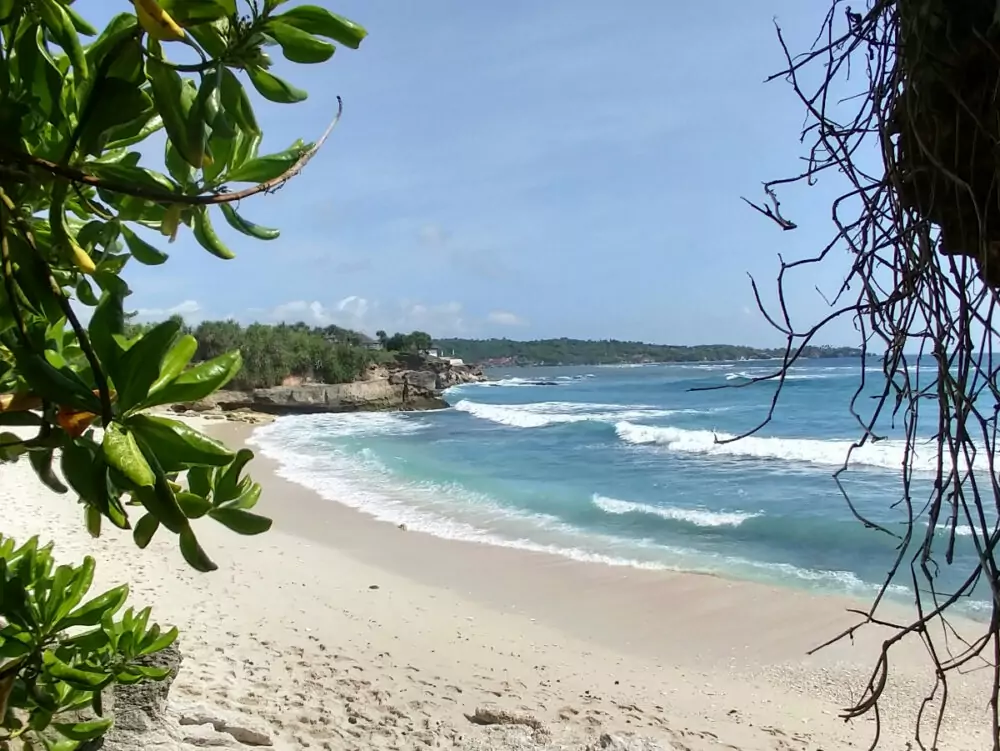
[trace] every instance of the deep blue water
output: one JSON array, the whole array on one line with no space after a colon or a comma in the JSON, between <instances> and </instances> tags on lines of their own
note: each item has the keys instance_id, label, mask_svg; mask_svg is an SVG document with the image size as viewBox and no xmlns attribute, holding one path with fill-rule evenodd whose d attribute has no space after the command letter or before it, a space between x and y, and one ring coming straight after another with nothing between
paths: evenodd
<instances>
[{"instance_id":1,"label":"deep blue water","mask_svg":"<svg viewBox=\"0 0 1000 751\"><path fill-rule=\"evenodd\" d=\"M862 364L855 360L815 360L792 370L772 422L752 437L721 445L715 439L754 428L766 415L775 387L773 382L704 392L691 388L744 384L747 377L771 372L776 363L750 362L652 366L519 369L492 372L493 383L462 386L447 393L452 409L428 413L321 415L283 418L255 433L258 448L281 463L284 476L380 518L441 536L554 553L607 564L702 571L857 596L873 595L895 558L898 541L862 526L854 517L832 478L860 431L847 406L860 383ZM887 423L888 440L856 450L842 480L859 510L891 528L901 530L906 511L891 506L900 499L903 445ZM969 527L960 527L955 565L942 567L942 588L971 570L972 540ZM885 380L873 363L867 366L865 395L878 393ZM918 449L914 467L933 467L934 449ZM892 595L906 597L908 568L905 564ZM927 482L917 471L916 500L926 499ZM861 398L862 410L875 402Z\"/></svg>"}]
</instances>

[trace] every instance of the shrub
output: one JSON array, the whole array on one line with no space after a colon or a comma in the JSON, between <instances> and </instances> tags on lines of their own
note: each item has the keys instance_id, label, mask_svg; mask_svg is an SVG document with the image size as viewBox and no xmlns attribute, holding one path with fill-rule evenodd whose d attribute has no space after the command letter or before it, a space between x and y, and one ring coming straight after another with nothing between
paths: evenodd
<instances>
[{"instance_id":1,"label":"shrub","mask_svg":"<svg viewBox=\"0 0 1000 751\"><path fill-rule=\"evenodd\" d=\"M242 13L235 0L135 1L134 12L117 14L100 33L64 0L0 0L0 133L0 462L27 458L41 482L56 492L78 495L90 534L98 536L104 523L129 531L140 548L162 529L177 538L183 558L199 572L216 568L196 537L195 522L208 517L243 535L267 531L271 521L253 512L261 487L242 472L252 452L236 452L180 422L149 413L159 405L202 398L221 388L241 370L241 354L224 351L192 367L197 344L176 319L143 328L128 326L123 304L131 291L122 273L129 261L156 267L168 256L143 235L151 230L170 240L189 227L202 248L223 259L234 257L212 228L219 217L246 236L273 241L279 231L254 224L236 211L236 201L271 190L297 174L321 145L296 142L282 153L259 155L261 133L242 76L270 103L299 103L307 94L271 73L267 45L297 63L323 63L338 45L357 48L366 31L318 6L281 7L283 0L250 1ZM65 719L65 713L91 703L100 716L100 689L163 676L135 660L165 647L177 634L149 624L149 610L121 612L128 590L120 586L86 601L95 562L55 566L50 546L33 539L20 547L3 537L0 550L0 746L17 736L27 747L68 751L108 730L110 717L83 724ZM144 141L162 129L167 137L162 164L150 162ZM62 478L52 469L58 452ZM253 185L234 192L229 183ZM82 307L92 312L85 327Z\"/></svg>"}]
</instances>

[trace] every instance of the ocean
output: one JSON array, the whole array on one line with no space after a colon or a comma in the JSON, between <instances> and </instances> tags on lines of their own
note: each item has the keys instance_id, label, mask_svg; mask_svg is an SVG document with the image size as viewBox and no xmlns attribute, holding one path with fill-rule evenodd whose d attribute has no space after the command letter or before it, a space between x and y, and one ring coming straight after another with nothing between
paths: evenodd
<instances>
[{"instance_id":1,"label":"ocean","mask_svg":"<svg viewBox=\"0 0 1000 751\"><path fill-rule=\"evenodd\" d=\"M258 450L279 462L282 476L380 519L441 537L550 553L597 564L700 572L862 598L874 596L896 557L900 541L863 526L854 516L833 478L860 432L848 405L865 368L861 410L881 390L885 379L876 363L826 358L802 362L790 372L772 421L754 436L721 445L716 441L752 429L766 416L776 384L749 380L773 372L778 363L760 361L684 364L495 370L489 383L463 385L445 393L451 409L433 412L329 414L285 417L257 430L252 440ZM885 423L888 439L856 450L841 480L857 509L885 527L903 532L901 430ZM975 559L972 529L959 523L954 565L940 564L938 590L946 590L971 572ZM917 507L927 496L936 450L929 443L916 450L914 497ZM909 600L913 581L906 561L887 594ZM988 613L985 593L960 603L971 617Z\"/></svg>"}]
</instances>

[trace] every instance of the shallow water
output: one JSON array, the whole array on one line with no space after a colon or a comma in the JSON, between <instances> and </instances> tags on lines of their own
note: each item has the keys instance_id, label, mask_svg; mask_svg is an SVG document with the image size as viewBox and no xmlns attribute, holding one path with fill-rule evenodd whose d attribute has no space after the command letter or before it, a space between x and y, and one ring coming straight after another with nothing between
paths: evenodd
<instances>
[{"instance_id":1,"label":"shallow water","mask_svg":"<svg viewBox=\"0 0 1000 751\"><path fill-rule=\"evenodd\" d=\"M611 367L523 369L491 373L492 383L461 386L446 394L452 409L438 412L323 415L283 418L255 432L256 445L282 465L282 473L333 500L349 504L377 517L439 536L554 553L605 564L702 571L841 594L869 596L878 589L897 554L898 540L862 525L853 516L833 478L860 432L847 406L861 383L862 364L855 360L814 360L792 370L773 420L755 435L728 443L718 443L757 426L766 415L776 385L772 381L747 385L752 377L772 372L775 362L749 362ZM841 479L857 509L891 529L905 530L906 510L892 507L900 498L903 446L898 431L886 424L887 440L855 450ZM955 565L941 567L939 587L945 588L972 570L973 528L959 524ZM936 459L933 445L918 446L914 460L916 498L926 498L926 473ZM867 365L863 397L878 393L884 381L878 366ZM905 563L889 594L908 596L909 570ZM964 605L971 615L986 605L972 600ZM741 385L737 387L695 392L694 388Z\"/></svg>"}]
</instances>

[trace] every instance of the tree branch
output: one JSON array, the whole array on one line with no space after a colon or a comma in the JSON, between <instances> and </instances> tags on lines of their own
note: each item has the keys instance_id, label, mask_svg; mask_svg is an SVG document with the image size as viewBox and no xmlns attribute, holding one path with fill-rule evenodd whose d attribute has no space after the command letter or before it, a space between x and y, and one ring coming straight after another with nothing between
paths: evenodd
<instances>
[{"instance_id":1,"label":"tree branch","mask_svg":"<svg viewBox=\"0 0 1000 751\"><path fill-rule=\"evenodd\" d=\"M148 188L96 177L83 171L0 145L0 163L6 161L25 167L33 167L76 184L81 184L107 191L166 204L177 204L195 206L213 205L236 202L258 194L273 191L298 175L324 144L341 118L343 105L341 97L337 95L338 107L337 114L319 140L287 170L277 177L249 188L233 192L228 191L196 196Z\"/></svg>"}]
</instances>

